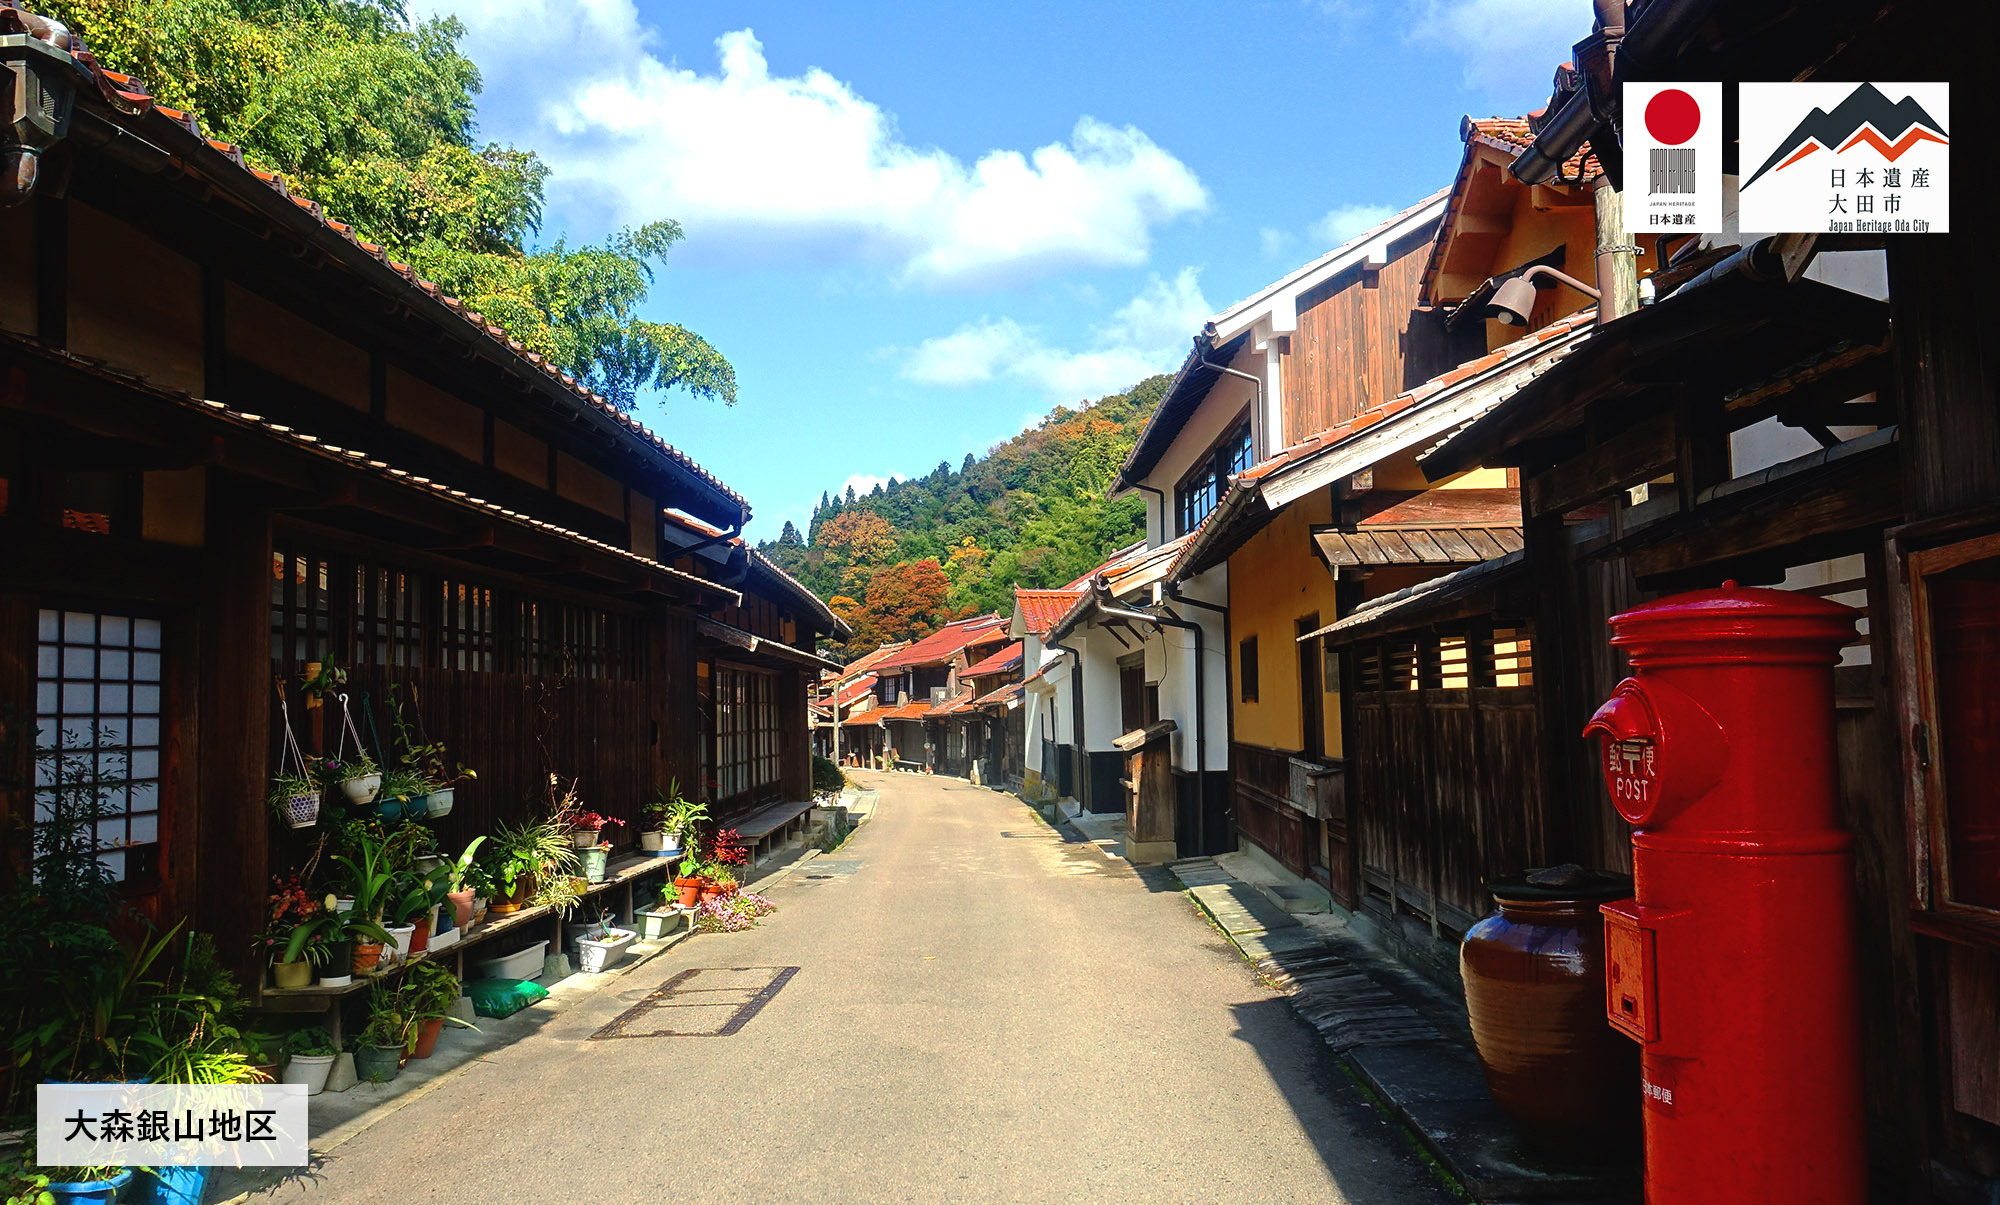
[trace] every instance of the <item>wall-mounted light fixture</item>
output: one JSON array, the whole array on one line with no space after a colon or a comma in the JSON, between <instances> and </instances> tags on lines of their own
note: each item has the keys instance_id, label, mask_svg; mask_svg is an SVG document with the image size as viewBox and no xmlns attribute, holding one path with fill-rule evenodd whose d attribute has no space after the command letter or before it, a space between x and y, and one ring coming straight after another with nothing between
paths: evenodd
<instances>
[{"instance_id":1,"label":"wall-mounted light fixture","mask_svg":"<svg viewBox=\"0 0 2000 1205\"><path fill-rule=\"evenodd\" d=\"M66 136L73 103L77 67L68 49L72 36L62 23L10 8L0 26L0 209L17 204L31 196L38 182L41 153Z\"/></svg>"},{"instance_id":2,"label":"wall-mounted light fixture","mask_svg":"<svg viewBox=\"0 0 2000 1205\"><path fill-rule=\"evenodd\" d=\"M1537 296L1536 278L1545 276L1579 291L1594 300L1601 300L1599 291L1569 275L1546 265L1536 265L1498 285L1488 305L1489 316L1505 325L1526 327Z\"/></svg>"}]
</instances>

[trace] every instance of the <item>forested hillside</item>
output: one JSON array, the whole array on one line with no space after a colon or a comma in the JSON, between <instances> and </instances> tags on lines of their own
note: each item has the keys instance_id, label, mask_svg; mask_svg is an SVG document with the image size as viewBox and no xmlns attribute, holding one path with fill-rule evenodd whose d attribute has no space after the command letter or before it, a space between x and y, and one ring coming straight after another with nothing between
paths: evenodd
<instances>
[{"instance_id":1,"label":"forested hillside","mask_svg":"<svg viewBox=\"0 0 2000 1205\"><path fill-rule=\"evenodd\" d=\"M762 544L760 549L831 604L856 629L849 651L864 652L885 641L917 637L953 618L1011 608L1013 587L1043 588L1065 584L1143 534L1143 499L1132 495L1113 501L1104 498L1113 476L1171 381L1161 375L1081 408L1059 407L1041 423L954 470L944 462L926 477L878 486L866 495L823 496L804 536L788 521L779 539Z\"/></svg>"}]
</instances>

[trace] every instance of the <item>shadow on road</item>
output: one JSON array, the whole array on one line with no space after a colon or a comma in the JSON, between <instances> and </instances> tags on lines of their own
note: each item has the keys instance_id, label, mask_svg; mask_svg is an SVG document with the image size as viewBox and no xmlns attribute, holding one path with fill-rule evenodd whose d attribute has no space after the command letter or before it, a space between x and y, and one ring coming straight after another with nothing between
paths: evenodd
<instances>
[{"instance_id":1,"label":"shadow on road","mask_svg":"<svg viewBox=\"0 0 2000 1205\"><path fill-rule=\"evenodd\" d=\"M1460 1200L1406 1130L1366 1096L1361 1087L1282 997L1232 1006L1237 1036L1257 1053L1313 1143L1327 1171L1351 1205L1453 1205Z\"/></svg>"}]
</instances>

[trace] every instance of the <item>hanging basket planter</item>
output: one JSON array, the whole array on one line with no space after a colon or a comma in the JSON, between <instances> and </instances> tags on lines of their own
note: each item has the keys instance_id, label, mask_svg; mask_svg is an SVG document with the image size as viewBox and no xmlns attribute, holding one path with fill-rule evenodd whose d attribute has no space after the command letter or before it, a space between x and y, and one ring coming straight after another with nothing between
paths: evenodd
<instances>
[{"instance_id":1,"label":"hanging basket planter","mask_svg":"<svg viewBox=\"0 0 2000 1205\"><path fill-rule=\"evenodd\" d=\"M370 772L345 779L338 784L342 793L349 803L360 806L376 802L382 783L382 775L378 772ZM393 804L397 815L401 812L401 801L388 801Z\"/></svg>"},{"instance_id":2,"label":"hanging basket planter","mask_svg":"<svg viewBox=\"0 0 2000 1205\"><path fill-rule=\"evenodd\" d=\"M321 797L318 791L290 794L282 800L281 810L288 826L295 830L310 828L316 826L321 806Z\"/></svg>"},{"instance_id":3,"label":"hanging basket planter","mask_svg":"<svg viewBox=\"0 0 2000 1205\"><path fill-rule=\"evenodd\" d=\"M431 791L427 798L427 814L429 819L439 819L449 814L453 808L455 787L443 787Z\"/></svg>"}]
</instances>

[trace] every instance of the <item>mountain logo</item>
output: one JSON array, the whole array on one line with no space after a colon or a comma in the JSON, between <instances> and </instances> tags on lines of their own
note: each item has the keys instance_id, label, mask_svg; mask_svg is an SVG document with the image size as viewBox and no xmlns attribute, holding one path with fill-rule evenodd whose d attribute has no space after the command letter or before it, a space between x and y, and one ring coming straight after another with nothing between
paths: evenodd
<instances>
[{"instance_id":1,"label":"mountain logo","mask_svg":"<svg viewBox=\"0 0 2000 1205\"><path fill-rule=\"evenodd\" d=\"M1926 141L1948 146L1948 134L1942 124L1932 117L1910 95L1893 103L1874 84L1862 83L1830 111L1816 107L1786 136L1742 186L1746 189L1771 172L1782 170L1824 149L1838 156L1862 145L1873 147L1886 161L1895 162L1914 146Z\"/></svg>"}]
</instances>

